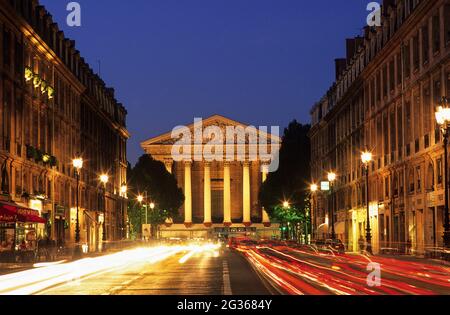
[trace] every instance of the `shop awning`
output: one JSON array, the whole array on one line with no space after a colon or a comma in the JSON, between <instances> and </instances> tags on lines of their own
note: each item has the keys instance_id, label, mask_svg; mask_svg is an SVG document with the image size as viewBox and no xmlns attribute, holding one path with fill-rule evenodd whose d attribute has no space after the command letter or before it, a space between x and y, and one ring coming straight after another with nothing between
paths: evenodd
<instances>
[{"instance_id":1,"label":"shop awning","mask_svg":"<svg viewBox=\"0 0 450 315\"><path fill-rule=\"evenodd\" d=\"M11 216L15 216L15 220L8 222L12 222L16 221L26 223L40 223L45 224L46 220L40 217L38 211L30 208L23 207L15 203L0 202L0 213L4 213Z\"/></svg>"},{"instance_id":2,"label":"shop awning","mask_svg":"<svg viewBox=\"0 0 450 315\"><path fill-rule=\"evenodd\" d=\"M8 208L0 206L0 223L12 223L17 221L17 215L14 211L10 211Z\"/></svg>"}]
</instances>

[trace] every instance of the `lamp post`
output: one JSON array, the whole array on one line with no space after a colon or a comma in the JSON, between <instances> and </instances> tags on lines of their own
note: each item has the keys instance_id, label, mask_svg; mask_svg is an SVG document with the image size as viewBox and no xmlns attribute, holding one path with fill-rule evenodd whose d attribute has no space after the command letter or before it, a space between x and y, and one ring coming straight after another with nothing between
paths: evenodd
<instances>
[{"instance_id":1,"label":"lamp post","mask_svg":"<svg viewBox=\"0 0 450 315\"><path fill-rule=\"evenodd\" d=\"M72 164L75 170L76 178L76 220L75 237L75 241L77 245L79 245L80 239L80 234L79 213L79 187L80 173L83 166L83 159L79 157L72 160Z\"/></svg>"},{"instance_id":2,"label":"lamp post","mask_svg":"<svg viewBox=\"0 0 450 315\"><path fill-rule=\"evenodd\" d=\"M122 209L121 216L122 214L121 223L121 239L125 239L126 233L125 229L126 223L125 212L126 206L127 192L127 188L128 190L126 183L123 183L120 188L120 190L122 197Z\"/></svg>"},{"instance_id":3,"label":"lamp post","mask_svg":"<svg viewBox=\"0 0 450 315\"><path fill-rule=\"evenodd\" d=\"M311 198L312 196L311 201L310 218L313 213L314 213L314 223L313 225L313 220L311 220L311 238L314 238L315 232L314 234L316 224L315 223L316 214L315 213L315 206L314 204L315 200L315 196L318 190L318 186L317 184L313 184L310 186ZM306 226L307 228L307 225ZM306 234L307 236L307 233Z\"/></svg>"},{"instance_id":4,"label":"lamp post","mask_svg":"<svg viewBox=\"0 0 450 315\"><path fill-rule=\"evenodd\" d=\"M287 222L285 227L284 227L282 223L282 238L285 237L288 239L289 237L289 222ZM290 207L290 203L288 201L284 201L282 205L285 210L288 210Z\"/></svg>"},{"instance_id":5,"label":"lamp post","mask_svg":"<svg viewBox=\"0 0 450 315\"><path fill-rule=\"evenodd\" d=\"M141 207L140 209L140 213L139 218L140 218L139 222L140 222L141 235L141 239L143 238L142 223L142 204L144 199L143 195L139 194L141 195L136 196L138 197L136 198L139 203Z\"/></svg>"},{"instance_id":6,"label":"lamp post","mask_svg":"<svg viewBox=\"0 0 450 315\"><path fill-rule=\"evenodd\" d=\"M450 228L449 213L448 180L448 142L450 126L450 110L449 103L450 101L447 97L443 97L437 109L435 114L437 123L441 128L443 134L444 154L444 198L445 202L444 217L444 232L443 239L445 248L450 248Z\"/></svg>"},{"instance_id":7,"label":"lamp post","mask_svg":"<svg viewBox=\"0 0 450 315\"><path fill-rule=\"evenodd\" d=\"M102 174L99 178L100 181L103 185L103 194L104 204L103 208L104 212L103 229L103 238L102 236L103 241L106 241L107 239L106 222L107 216L106 197L106 186L109 180L109 176L106 174Z\"/></svg>"},{"instance_id":8,"label":"lamp post","mask_svg":"<svg viewBox=\"0 0 450 315\"><path fill-rule=\"evenodd\" d=\"M334 183L336 179L337 175L333 172L329 172L327 177L329 182L330 182L330 188L331 204L330 209L331 209L330 213L331 221L331 239L335 240L334 239L336 238L334 224L334 209L335 205L334 198L334 193L333 189L334 187Z\"/></svg>"},{"instance_id":9,"label":"lamp post","mask_svg":"<svg viewBox=\"0 0 450 315\"><path fill-rule=\"evenodd\" d=\"M149 206L151 210L151 214L152 216L154 215L155 203L151 202ZM155 238L155 234L156 234L158 233L154 233L155 231L153 224L152 223L151 229L152 233L152 237ZM157 239L157 235L156 236Z\"/></svg>"},{"instance_id":10,"label":"lamp post","mask_svg":"<svg viewBox=\"0 0 450 315\"><path fill-rule=\"evenodd\" d=\"M364 165L365 172L366 178L366 198L367 216L366 221L367 219L366 230L366 251L371 254L372 254L372 248L371 241L372 237L371 235L370 216L369 195L369 166L372 160L372 153L367 151L362 153L361 158L362 162Z\"/></svg>"}]
</instances>

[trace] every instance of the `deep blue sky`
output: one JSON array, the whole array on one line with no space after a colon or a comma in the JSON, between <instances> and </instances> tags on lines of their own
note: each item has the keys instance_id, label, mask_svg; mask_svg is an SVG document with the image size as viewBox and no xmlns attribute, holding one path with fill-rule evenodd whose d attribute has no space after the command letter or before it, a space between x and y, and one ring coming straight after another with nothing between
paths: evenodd
<instances>
[{"instance_id":1,"label":"deep blue sky","mask_svg":"<svg viewBox=\"0 0 450 315\"><path fill-rule=\"evenodd\" d=\"M220 114L239 121L256 125L277 125L283 128L294 118L302 122L309 122L309 109L323 95L334 79L334 58L345 56L345 38L359 35L366 20L366 7L368 0L80 0L82 11L82 26L71 28L65 23L67 14L66 7L68 0L41 0L70 39L76 40L76 46L94 70L98 70L97 60L101 60L101 74L107 85L115 87L118 100L124 104L128 111L128 128L132 136L128 145L128 159L134 164L142 152L139 146L141 141L171 130L177 125L192 123L195 117L207 117L213 114Z\"/></svg>"}]
</instances>

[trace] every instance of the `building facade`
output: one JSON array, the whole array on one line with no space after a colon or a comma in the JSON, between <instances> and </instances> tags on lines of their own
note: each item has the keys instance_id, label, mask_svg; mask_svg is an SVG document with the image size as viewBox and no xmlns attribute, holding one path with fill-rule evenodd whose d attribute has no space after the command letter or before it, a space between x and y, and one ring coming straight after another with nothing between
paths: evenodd
<instances>
[{"instance_id":1,"label":"building facade","mask_svg":"<svg viewBox=\"0 0 450 315\"><path fill-rule=\"evenodd\" d=\"M444 218L443 153L442 133L435 120L435 109L443 96L450 96L450 0L391 0L383 2L381 27L365 28L363 36L347 40L347 58L336 60L336 81L321 100L311 109L312 127L310 134L312 149L312 180L318 182L325 180L327 172L334 171L337 175L332 199L329 192L319 192L314 195L313 206L313 225L316 239L327 237L331 230L329 226L333 220L336 235L343 240L350 250L358 250L358 241L365 237L367 220L364 170L361 160L361 153L366 150L373 152L374 160L369 166L369 213L372 232L372 245L376 253L387 247L402 250L409 245L415 253L423 254L428 248L442 246Z\"/></svg>"},{"instance_id":2,"label":"building facade","mask_svg":"<svg viewBox=\"0 0 450 315\"><path fill-rule=\"evenodd\" d=\"M239 144L235 142L231 146L227 143L219 160L205 158L204 154L195 147L194 142L189 145L191 154L177 162L173 155L173 148L179 139L173 137L173 133L167 133L158 137L144 141L141 145L145 152L155 159L164 163L168 171L174 175L185 196L185 203L180 209L178 218L174 218L161 229L161 237L204 238L210 238L220 236L245 235L253 237L268 238L279 236L279 225L271 224L268 214L259 206L258 195L260 186L267 176L269 159L262 159L260 154L253 159L249 158L250 147L258 148L261 137L255 142L251 141L247 134L247 140L243 146L246 156L241 160L237 158ZM202 121L201 126L197 128L194 124L186 127L193 134L201 128L203 136L210 127L219 128L229 138L226 129L230 127L241 127L244 131L248 126L221 116L216 115ZM280 143L279 136L267 135L268 143ZM232 160L225 156L232 146L234 151ZM209 141L206 135L200 144L207 145ZM238 140L237 136L232 139Z\"/></svg>"},{"instance_id":3,"label":"building facade","mask_svg":"<svg viewBox=\"0 0 450 315\"><path fill-rule=\"evenodd\" d=\"M94 73L75 47L75 42L66 38L53 21L50 13L35 0L12 0L0 2L0 162L2 181L2 198L39 211L42 217L47 220L47 224L40 226L38 233L41 238L46 236L65 244L74 243L75 233L77 188L75 170L72 165L72 159L80 157L85 161L80 173L79 208L81 242L90 244L90 249L95 249L101 241L105 225L107 240L123 239L126 235L126 216L125 195L120 192L121 185L126 182L126 142L129 136L125 125L127 111L115 98L113 89L107 87L100 77ZM98 180L98 175L106 172L110 179L104 192ZM106 218L105 224L101 223Z\"/></svg>"}]
</instances>

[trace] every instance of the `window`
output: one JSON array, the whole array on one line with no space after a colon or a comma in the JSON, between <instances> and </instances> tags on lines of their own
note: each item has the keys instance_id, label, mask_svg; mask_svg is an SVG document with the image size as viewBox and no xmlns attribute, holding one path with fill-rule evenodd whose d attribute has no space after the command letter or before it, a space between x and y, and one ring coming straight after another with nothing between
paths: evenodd
<instances>
[{"instance_id":1,"label":"window","mask_svg":"<svg viewBox=\"0 0 450 315\"><path fill-rule=\"evenodd\" d=\"M389 177L385 177L384 181L385 185L385 197L388 198L389 198L389 192L390 194L389 187Z\"/></svg>"},{"instance_id":2,"label":"window","mask_svg":"<svg viewBox=\"0 0 450 315\"><path fill-rule=\"evenodd\" d=\"M438 159L436 163L437 165L437 184L440 185L442 184L443 180L443 172L442 163L442 159Z\"/></svg>"},{"instance_id":3,"label":"window","mask_svg":"<svg viewBox=\"0 0 450 315\"><path fill-rule=\"evenodd\" d=\"M441 81L438 79L436 79L433 84L433 98L434 102L436 105L440 103L441 101Z\"/></svg>"},{"instance_id":4,"label":"window","mask_svg":"<svg viewBox=\"0 0 450 315\"><path fill-rule=\"evenodd\" d=\"M419 42L418 35L417 35L413 37L413 58L414 70L418 70L419 68L420 63L419 48Z\"/></svg>"},{"instance_id":5,"label":"window","mask_svg":"<svg viewBox=\"0 0 450 315\"><path fill-rule=\"evenodd\" d=\"M427 191L433 191L434 189L434 172L433 165L430 163L429 162L427 173L427 180L426 187Z\"/></svg>"},{"instance_id":6,"label":"window","mask_svg":"<svg viewBox=\"0 0 450 315\"><path fill-rule=\"evenodd\" d=\"M399 54L401 53L397 54L397 85L403 84L402 83L403 75L402 70L403 72L403 67L402 63L401 54Z\"/></svg>"},{"instance_id":7,"label":"window","mask_svg":"<svg viewBox=\"0 0 450 315\"><path fill-rule=\"evenodd\" d=\"M445 23L445 40L447 46L450 42L450 4L446 4L444 9Z\"/></svg>"},{"instance_id":8,"label":"window","mask_svg":"<svg viewBox=\"0 0 450 315\"><path fill-rule=\"evenodd\" d=\"M381 101L381 72L382 71L378 72L376 79L376 102L379 103L377 102Z\"/></svg>"},{"instance_id":9,"label":"window","mask_svg":"<svg viewBox=\"0 0 450 315\"><path fill-rule=\"evenodd\" d=\"M435 15L432 19L432 24L433 44L433 53L435 53L439 51L440 49L440 19L439 15Z\"/></svg>"},{"instance_id":10,"label":"window","mask_svg":"<svg viewBox=\"0 0 450 315\"><path fill-rule=\"evenodd\" d=\"M4 64L5 66L9 66L11 62L11 35L9 31L5 30L3 32L3 58Z\"/></svg>"},{"instance_id":11,"label":"window","mask_svg":"<svg viewBox=\"0 0 450 315\"><path fill-rule=\"evenodd\" d=\"M407 101L405 104L405 120L406 126L405 133L406 143L410 143L412 141L411 128L411 105L410 101Z\"/></svg>"},{"instance_id":12,"label":"window","mask_svg":"<svg viewBox=\"0 0 450 315\"><path fill-rule=\"evenodd\" d=\"M421 30L422 36L422 51L423 63L427 63L429 59L429 30L428 23L426 26L422 27L422 32Z\"/></svg>"},{"instance_id":13,"label":"window","mask_svg":"<svg viewBox=\"0 0 450 315\"><path fill-rule=\"evenodd\" d=\"M397 131L398 151L398 156L400 160L402 158L403 140L403 116L402 109L401 105L397 107Z\"/></svg>"},{"instance_id":14,"label":"window","mask_svg":"<svg viewBox=\"0 0 450 315\"><path fill-rule=\"evenodd\" d=\"M421 176L421 170L420 166L416 168L416 172L417 188L417 192L420 192L421 190L421 183L422 185Z\"/></svg>"},{"instance_id":15,"label":"window","mask_svg":"<svg viewBox=\"0 0 450 315\"><path fill-rule=\"evenodd\" d=\"M395 63L393 59L389 64L389 87L390 91L394 91L395 87Z\"/></svg>"},{"instance_id":16,"label":"window","mask_svg":"<svg viewBox=\"0 0 450 315\"><path fill-rule=\"evenodd\" d=\"M415 188L414 179L414 171L411 169L409 173L409 191L410 193L414 192Z\"/></svg>"},{"instance_id":17,"label":"window","mask_svg":"<svg viewBox=\"0 0 450 315\"><path fill-rule=\"evenodd\" d=\"M387 65L384 65L383 68L383 97L386 97L388 93L388 80L387 69Z\"/></svg>"},{"instance_id":18,"label":"window","mask_svg":"<svg viewBox=\"0 0 450 315\"><path fill-rule=\"evenodd\" d=\"M410 75L411 65L411 60L410 56L411 52L410 53L410 48L409 41L403 48L403 57L405 76L407 79Z\"/></svg>"}]
</instances>

